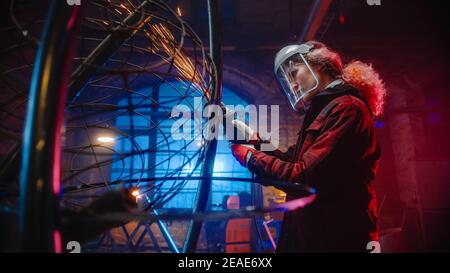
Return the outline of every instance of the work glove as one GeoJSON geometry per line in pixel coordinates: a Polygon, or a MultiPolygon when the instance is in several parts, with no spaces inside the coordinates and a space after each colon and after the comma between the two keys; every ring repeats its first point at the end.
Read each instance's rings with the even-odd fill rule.
{"type": "Polygon", "coordinates": [[[247,167],[247,164],[249,160],[251,157],[252,153],[256,152],[256,150],[252,148],[248,147],[244,145],[236,144],[234,144],[230,146],[232,154],[236,159],[242,166],[247,167]]]}

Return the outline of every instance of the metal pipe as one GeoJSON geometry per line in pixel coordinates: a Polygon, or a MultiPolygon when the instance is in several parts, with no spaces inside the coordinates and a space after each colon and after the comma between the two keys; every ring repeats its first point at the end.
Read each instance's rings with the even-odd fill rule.
{"type": "Polygon", "coordinates": [[[57,220],[59,208],[61,149],[61,132],[66,95],[81,15],[81,6],[69,7],[65,1],[53,0],[50,6],[43,33],[36,57],[30,88],[28,105],[23,136],[22,159],[20,177],[20,192],[19,217],[20,239],[22,251],[31,252],[62,252],[62,242],[57,220]]]}
{"type": "Polygon", "coordinates": [[[303,30],[299,38],[298,42],[301,43],[305,42],[308,40],[314,39],[316,33],[321,25],[324,18],[331,4],[331,0],[314,0],[303,30]]]}
{"type": "MultiPolygon", "coordinates": [[[[210,53],[215,70],[216,73],[213,73],[213,85],[211,88],[211,102],[218,105],[221,101],[222,95],[222,36],[222,21],[220,5],[222,1],[218,0],[207,0],[208,8],[209,29],[210,47],[210,53]]],[[[201,172],[201,176],[208,178],[200,181],[199,180],[197,195],[192,213],[203,213],[206,209],[208,204],[211,187],[211,178],[213,173],[217,144],[217,139],[215,138],[206,143],[204,160],[201,172]]],[[[195,251],[202,226],[202,221],[191,221],[183,250],[183,252],[195,252],[195,251]]]]}
{"type": "MultiPolygon", "coordinates": [[[[170,233],[166,226],[162,220],[163,219],[159,219],[156,221],[159,227],[161,232],[167,243],[170,250],[174,253],[180,253],[180,252],[175,242],[170,234],[170,233]]],[[[159,216],[159,214],[156,209],[153,209],[153,212],[155,216],[159,216]]]]}

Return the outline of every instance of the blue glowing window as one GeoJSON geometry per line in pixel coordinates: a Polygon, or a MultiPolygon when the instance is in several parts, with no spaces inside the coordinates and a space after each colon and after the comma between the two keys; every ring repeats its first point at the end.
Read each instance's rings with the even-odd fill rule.
{"type": "MultiPolygon", "coordinates": [[[[192,164],[186,161],[185,155],[193,156],[198,148],[199,143],[195,142],[190,143],[182,153],[175,153],[187,144],[183,141],[175,141],[170,136],[173,120],[165,119],[166,115],[170,115],[173,106],[178,105],[179,91],[185,88],[181,83],[174,82],[160,85],[157,95],[152,88],[148,88],[140,90],[141,95],[119,101],[118,106],[126,106],[130,104],[138,104],[143,106],[133,110],[132,114],[124,109],[116,119],[116,127],[132,137],[133,144],[128,137],[116,141],[115,148],[120,153],[132,152],[140,149],[145,152],[125,158],[114,163],[112,167],[111,179],[114,181],[120,179],[142,179],[154,177],[163,177],[183,166],[180,176],[186,176],[193,168],[192,164]],[[152,107],[152,100],[156,98],[162,107],[157,108],[152,107]],[[171,156],[171,161],[165,160],[171,156]]],[[[247,169],[242,167],[231,155],[227,140],[219,140],[214,167],[214,177],[230,177],[249,178],[252,176],[247,169]]],[[[225,195],[236,195],[243,192],[250,193],[251,184],[247,182],[213,181],[210,198],[211,209],[220,209],[225,195]]],[[[175,197],[165,204],[164,208],[173,208],[188,209],[193,207],[197,191],[198,181],[191,179],[175,197]]],[[[223,88],[223,100],[225,104],[244,105],[249,104],[227,88],[223,88]]],[[[178,182],[168,180],[160,190],[167,191],[173,183],[178,182]]],[[[189,103],[193,104],[193,97],[189,97],[184,100],[183,104],[189,103]]],[[[199,176],[201,170],[197,169],[193,176],[199,176]]]]}

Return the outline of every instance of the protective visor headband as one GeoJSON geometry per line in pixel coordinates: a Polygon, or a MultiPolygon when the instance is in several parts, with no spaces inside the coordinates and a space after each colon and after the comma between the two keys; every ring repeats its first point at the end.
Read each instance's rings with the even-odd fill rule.
{"type": "Polygon", "coordinates": [[[302,44],[300,45],[292,45],[282,48],[277,54],[275,60],[274,71],[277,78],[285,93],[288,98],[293,109],[297,111],[300,111],[302,107],[302,99],[305,95],[314,90],[318,87],[319,81],[305,57],[305,54],[311,52],[314,48],[312,45],[302,44]],[[296,77],[297,71],[301,66],[305,66],[301,73],[303,74],[301,78],[312,78],[315,82],[312,87],[310,82],[308,87],[304,85],[308,83],[299,82],[296,77]]]}

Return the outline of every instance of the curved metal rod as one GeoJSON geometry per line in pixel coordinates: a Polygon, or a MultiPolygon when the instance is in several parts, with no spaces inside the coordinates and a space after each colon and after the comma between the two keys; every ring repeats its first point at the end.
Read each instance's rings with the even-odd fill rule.
{"type": "MultiPolygon", "coordinates": [[[[213,84],[211,88],[211,102],[217,104],[221,103],[222,95],[222,44],[221,37],[222,27],[221,20],[222,22],[220,6],[221,2],[220,0],[208,0],[209,33],[210,37],[210,53],[215,69],[213,84]]],[[[217,140],[215,138],[206,144],[205,153],[205,160],[201,170],[202,176],[209,178],[199,182],[198,190],[193,210],[193,214],[204,213],[207,207],[211,188],[211,178],[213,173],[217,144],[217,140]]],[[[183,252],[195,252],[195,251],[202,226],[202,221],[191,221],[186,238],[183,252]]]]}
{"type": "Polygon", "coordinates": [[[20,177],[20,203],[19,222],[22,251],[30,252],[62,252],[61,235],[56,218],[59,212],[58,205],[60,192],[61,136],[61,130],[66,96],[81,15],[81,6],[69,7],[65,1],[54,0],[51,4],[37,54],[29,94],[29,100],[23,137],[22,163],[20,177]]]}
{"type": "Polygon", "coordinates": [[[161,213],[150,213],[146,212],[142,213],[125,213],[119,212],[115,213],[109,212],[100,214],[96,213],[92,213],[86,216],[83,220],[86,224],[90,224],[98,222],[111,221],[125,221],[138,220],[143,221],[148,220],[152,221],[165,220],[183,220],[190,219],[196,222],[219,220],[250,217],[256,215],[263,215],[267,213],[280,212],[295,211],[303,208],[314,202],[317,198],[317,194],[310,194],[310,195],[292,200],[288,201],[284,203],[269,207],[261,207],[249,206],[238,209],[232,209],[224,211],[215,211],[191,213],[172,211],[161,213]]]}

